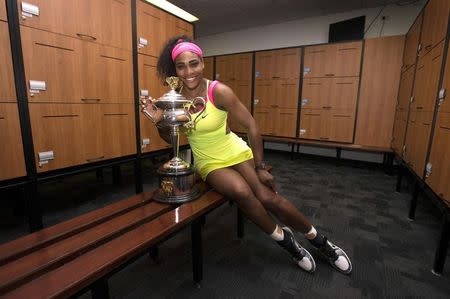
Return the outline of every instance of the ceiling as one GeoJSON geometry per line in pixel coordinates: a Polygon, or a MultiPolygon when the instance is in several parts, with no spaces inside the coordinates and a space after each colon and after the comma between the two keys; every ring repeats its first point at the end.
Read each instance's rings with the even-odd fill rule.
{"type": "Polygon", "coordinates": [[[170,0],[168,1],[176,5],[201,19],[195,23],[196,31],[196,37],[201,37],[226,32],[264,25],[286,22],[305,18],[332,14],[346,11],[376,7],[395,3],[401,6],[418,0],[219,0],[170,0]]]}

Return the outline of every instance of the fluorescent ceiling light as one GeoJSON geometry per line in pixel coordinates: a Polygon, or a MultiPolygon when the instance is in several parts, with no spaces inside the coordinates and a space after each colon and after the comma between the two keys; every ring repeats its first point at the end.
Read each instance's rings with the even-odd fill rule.
{"type": "Polygon", "coordinates": [[[162,9],[179,17],[189,22],[194,22],[199,20],[198,18],[180,8],[169,2],[165,0],[145,0],[148,2],[162,9]]]}

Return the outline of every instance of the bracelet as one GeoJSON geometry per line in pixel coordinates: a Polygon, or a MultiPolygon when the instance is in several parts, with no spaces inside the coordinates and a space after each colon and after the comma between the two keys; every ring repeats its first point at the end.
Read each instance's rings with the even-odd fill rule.
{"type": "Polygon", "coordinates": [[[261,161],[261,162],[255,165],[255,170],[266,170],[266,163],[263,161],[261,161]]]}

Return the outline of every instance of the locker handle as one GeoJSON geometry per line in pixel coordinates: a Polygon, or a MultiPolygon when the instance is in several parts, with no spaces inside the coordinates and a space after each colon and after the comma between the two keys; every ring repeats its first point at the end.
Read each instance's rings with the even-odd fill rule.
{"type": "Polygon", "coordinates": [[[77,36],[82,39],[87,40],[95,41],[98,39],[95,37],[90,35],[78,33],[76,33],[77,36]]]}
{"type": "Polygon", "coordinates": [[[323,109],[330,109],[333,107],[331,106],[322,106],[323,109]]]}
{"type": "Polygon", "coordinates": [[[331,73],[327,74],[324,75],[326,76],[335,76],[335,74],[331,73]]]}
{"type": "Polygon", "coordinates": [[[418,110],[422,110],[424,108],[421,106],[415,108],[418,110]]]}
{"type": "Polygon", "coordinates": [[[104,156],[99,156],[101,157],[93,158],[89,158],[85,160],[88,162],[90,162],[99,160],[104,159],[104,156]]]}
{"type": "Polygon", "coordinates": [[[97,102],[97,103],[101,101],[101,99],[99,98],[81,98],[81,101],[86,102],[97,102]]]}
{"type": "Polygon", "coordinates": [[[430,44],[428,45],[426,45],[425,48],[427,50],[431,49],[432,45],[430,44]]]}
{"type": "Polygon", "coordinates": [[[279,79],[281,77],[279,76],[272,76],[272,79],[279,79]]]}
{"type": "Polygon", "coordinates": [[[329,138],[327,137],[320,137],[321,140],[329,140],[329,138]]]}
{"type": "Polygon", "coordinates": [[[274,108],[280,107],[279,106],[279,105],[269,105],[274,108]]]}

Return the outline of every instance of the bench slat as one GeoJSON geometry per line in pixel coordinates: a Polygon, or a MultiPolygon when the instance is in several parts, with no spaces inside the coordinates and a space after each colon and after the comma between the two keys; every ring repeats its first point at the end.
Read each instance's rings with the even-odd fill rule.
{"type": "Polygon", "coordinates": [[[86,287],[113,270],[137,254],[142,252],[171,234],[183,227],[194,219],[204,214],[225,202],[227,200],[220,194],[211,190],[195,201],[189,202],[167,212],[159,217],[132,230],[100,246],[65,264],[58,268],[46,273],[26,284],[4,295],[4,298],[47,298],[66,297],[74,294],[79,290],[86,287]]]}
{"type": "Polygon", "coordinates": [[[142,205],[152,197],[152,192],[145,192],[137,195],[133,196],[128,199],[119,201],[94,211],[82,215],[75,218],[44,229],[37,232],[7,243],[0,246],[0,266],[5,264],[11,261],[50,244],[71,236],[126,212],[137,207],[142,205]]]}
{"type": "Polygon", "coordinates": [[[54,243],[23,257],[0,268],[0,294],[28,281],[77,257],[82,254],[123,234],[144,223],[154,219],[162,214],[175,208],[177,206],[151,201],[144,205],[130,211],[70,237],[54,243]]]}

